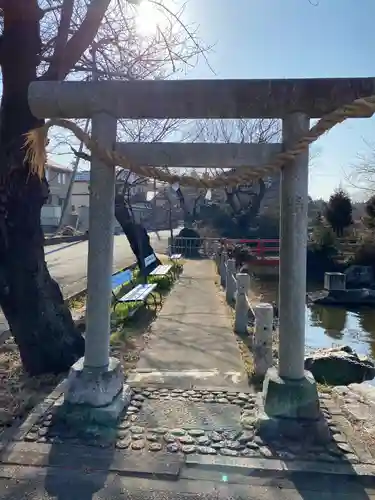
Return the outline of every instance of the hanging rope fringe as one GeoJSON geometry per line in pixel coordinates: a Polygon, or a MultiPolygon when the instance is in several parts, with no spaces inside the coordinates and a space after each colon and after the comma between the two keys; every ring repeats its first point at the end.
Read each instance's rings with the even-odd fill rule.
{"type": "Polygon", "coordinates": [[[259,167],[242,166],[231,172],[218,174],[217,176],[207,179],[198,178],[188,175],[174,175],[167,171],[155,167],[134,165],[125,157],[115,151],[104,149],[77,125],[71,121],[64,119],[53,119],[46,122],[42,127],[33,130],[26,134],[25,144],[27,151],[26,161],[30,162],[31,172],[42,177],[46,160],[46,146],[49,129],[55,126],[61,127],[71,131],[86,147],[91,153],[110,166],[120,166],[142,177],[150,178],[171,184],[177,183],[181,186],[203,188],[207,189],[240,185],[272,173],[293,160],[308,149],[310,145],[336,125],[350,118],[367,116],[371,117],[375,112],[375,95],[369,97],[358,99],[322,117],[309,131],[307,135],[302,138],[288,151],[277,154],[271,162],[259,167]]]}

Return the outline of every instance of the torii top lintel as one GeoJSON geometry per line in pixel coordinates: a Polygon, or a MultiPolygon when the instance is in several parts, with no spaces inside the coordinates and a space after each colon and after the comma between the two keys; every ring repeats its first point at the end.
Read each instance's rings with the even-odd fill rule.
{"type": "Polygon", "coordinates": [[[319,118],[336,109],[357,99],[375,94],[375,78],[328,78],[324,79],[232,80],[166,80],[162,81],[146,80],[141,81],[63,82],[53,82],[43,81],[31,83],[29,90],[29,102],[33,114],[40,118],[88,118],[99,112],[107,112],[119,118],[137,119],[148,118],[152,119],[179,118],[201,119],[206,118],[282,118],[288,114],[297,111],[305,113],[312,118],[319,118]]]}

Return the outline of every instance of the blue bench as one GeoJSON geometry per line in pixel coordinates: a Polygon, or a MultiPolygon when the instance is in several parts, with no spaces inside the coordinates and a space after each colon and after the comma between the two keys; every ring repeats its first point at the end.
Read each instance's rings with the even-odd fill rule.
{"type": "Polygon", "coordinates": [[[152,297],[155,307],[161,306],[161,295],[156,290],[158,284],[139,284],[134,287],[133,278],[133,274],[131,270],[125,270],[112,276],[112,293],[114,298],[114,302],[113,310],[115,310],[118,304],[125,303],[134,304],[134,307],[129,314],[129,317],[133,316],[138,309],[143,305],[147,307],[148,303],[147,301],[148,297],[152,297]],[[115,290],[125,285],[128,285],[132,287],[126,294],[119,298],[115,293],[115,290]]]}
{"type": "Polygon", "coordinates": [[[117,303],[119,299],[114,291],[125,285],[130,285],[132,284],[133,274],[131,270],[129,269],[125,269],[127,270],[120,271],[120,272],[113,275],[112,276],[111,281],[112,293],[115,303],[117,303]]]}

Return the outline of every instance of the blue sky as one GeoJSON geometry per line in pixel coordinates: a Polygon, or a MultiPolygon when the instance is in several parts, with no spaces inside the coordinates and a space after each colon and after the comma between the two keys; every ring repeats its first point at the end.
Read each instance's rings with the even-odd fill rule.
{"type": "MultiPolygon", "coordinates": [[[[212,73],[203,60],[188,74],[187,78],[245,78],[358,77],[375,76],[375,38],[373,22],[375,18],[375,0],[320,0],[316,8],[307,0],[189,0],[186,10],[188,21],[199,23],[202,39],[215,46],[208,59],[217,75],[212,73]]],[[[314,159],[310,177],[310,194],[315,197],[328,197],[334,188],[341,184],[347,184],[347,174],[358,161],[358,154],[370,155],[371,151],[363,140],[375,143],[375,119],[351,120],[338,126],[317,142],[316,149],[317,155],[314,159]]]]}

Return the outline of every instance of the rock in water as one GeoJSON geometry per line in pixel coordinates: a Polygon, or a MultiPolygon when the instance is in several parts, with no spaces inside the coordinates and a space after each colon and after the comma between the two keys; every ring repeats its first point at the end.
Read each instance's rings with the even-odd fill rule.
{"type": "Polygon", "coordinates": [[[365,357],[361,357],[348,346],[337,347],[339,348],[320,349],[305,359],[305,369],[311,372],[318,383],[325,383],[329,385],[348,385],[352,383],[360,383],[366,380],[372,380],[375,376],[375,364],[365,357]]]}

